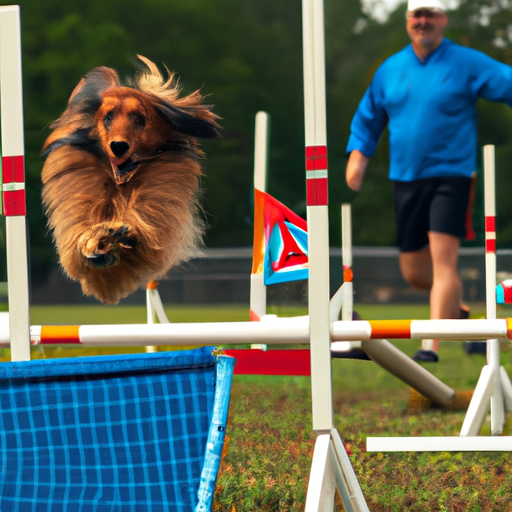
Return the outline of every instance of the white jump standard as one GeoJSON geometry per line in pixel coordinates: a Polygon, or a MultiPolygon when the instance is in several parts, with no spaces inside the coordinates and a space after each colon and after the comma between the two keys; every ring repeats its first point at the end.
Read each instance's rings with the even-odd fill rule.
{"type": "Polygon", "coordinates": [[[28,262],[26,216],[23,113],[22,93],[21,46],[19,7],[14,5],[0,6],[0,69],[2,157],[2,184],[4,213],[6,220],[7,269],[9,304],[9,319],[11,338],[11,356],[13,360],[30,360],[29,328],[30,324],[29,307],[28,262]]]}
{"type": "MultiPolygon", "coordinates": [[[[512,411],[512,385],[505,370],[500,364],[500,340],[506,338],[511,339],[512,319],[502,320],[496,319],[496,286],[495,179],[494,146],[489,145],[484,147],[485,218],[486,310],[487,315],[486,326],[480,323],[481,333],[480,339],[487,339],[487,363],[483,368],[465,417],[459,436],[441,437],[383,437],[367,438],[367,451],[512,451],[512,436],[500,436],[503,432],[507,417],[512,411]],[[489,409],[491,420],[491,436],[478,436],[489,409]],[[488,329],[492,325],[494,329],[488,329]]],[[[472,329],[475,325],[472,320],[461,320],[452,322],[465,322],[470,332],[465,339],[478,339],[469,335],[477,332],[472,329]]],[[[442,335],[432,337],[445,338],[442,335]]]]}

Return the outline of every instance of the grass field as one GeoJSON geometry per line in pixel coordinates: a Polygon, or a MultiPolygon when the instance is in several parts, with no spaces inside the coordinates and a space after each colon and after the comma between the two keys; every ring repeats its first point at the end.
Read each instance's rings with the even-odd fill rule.
{"type": "MultiPolygon", "coordinates": [[[[512,456],[508,453],[447,453],[379,454],[365,452],[366,436],[457,435],[464,418],[464,411],[449,412],[434,409],[414,410],[409,409],[409,388],[372,362],[349,360],[332,360],[334,424],[345,443],[371,512],[405,511],[418,512],[437,511],[510,512],[512,508],[512,456]]],[[[284,377],[234,376],[226,454],[219,477],[214,510],[225,512],[273,511],[278,512],[303,510],[315,436],[311,429],[311,403],[309,377],[284,377]]],[[[91,306],[81,307],[62,306],[49,308],[32,307],[32,324],[138,323],[146,320],[144,308],[91,306]]],[[[441,362],[425,366],[444,382],[458,391],[473,390],[485,360],[480,355],[466,356],[461,342],[443,342],[440,351],[441,362]]],[[[168,307],[166,312],[172,321],[240,321],[248,319],[247,307],[168,307]]],[[[361,306],[355,307],[363,318],[427,318],[428,308],[421,306],[361,306]]],[[[54,353],[34,347],[34,358],[92,353],[79,348],[53,348],[54,353]]],[[[411,356],[419,345],[418,340],[394,340],[395,345],[411,356]]],[[[503,345],[502,363],[512,376],[512,353],[508,345],[503,345]]],[[[283,316],[304,312],[291,308],[278,308],[273,311],[283,316]]],[[[483,308],[473,305],[473,316],[483,315],[483,308]]],[[[512,316],[509,311],[501,310],[499,316],[512,316]]],[[[481,433],[489,434],[489,427],[486,422],[481,433]]],[[[344,510],[339,502],[336,510],[344,510]]]]}

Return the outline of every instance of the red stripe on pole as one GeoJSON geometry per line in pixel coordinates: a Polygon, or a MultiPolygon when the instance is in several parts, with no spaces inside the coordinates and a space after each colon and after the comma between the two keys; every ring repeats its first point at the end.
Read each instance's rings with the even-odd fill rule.
{"type": "Polygon", "coordinates": [[[2,169],[3,183],[8,183],[17,182],[24,183],[24,156],[3,156],[2,159],[2,169]]]}
{"type": "Polygon", "coordinates": [[[234,373],[241,375],[280,375],[311,376],[310,350],[306,349],[302,350],[274,350],[264,351],[257,349],[246,349],[237,350],[224,350],[227,355],[237,358],[234,373]]]}
{"type": "Polygon", "coordinates": [[[488,232],[495,232],[496,228],[495,227],[495,216],[489,216],[485,217],[485,231],[488,232]]]}
{"type": "Polygon", "coordinates": [[[306,160],[306,170],[324,170],[328,168],[327,151],[327,146],[309,146],[305,148],[306,160]]]}
{"type": "Polygon", "coordinates": [[[491,253],[495,253],[496,251],[496,240],[494,239],[489,239],[485,241],[486,247],[486,252],[491,253]]]}
{"type": "Polygon", "coordinates": [[[328,183],[327,178],[312,178],[306,180],[307,196],[307,206],[319,206],[328,204],[328,183]]]}
{"type": "Polygon", "coordinates": [[[26,216],[26,201],[25,190],[21,190],[7,191],[3,190],[4,216],[26,216]]]}

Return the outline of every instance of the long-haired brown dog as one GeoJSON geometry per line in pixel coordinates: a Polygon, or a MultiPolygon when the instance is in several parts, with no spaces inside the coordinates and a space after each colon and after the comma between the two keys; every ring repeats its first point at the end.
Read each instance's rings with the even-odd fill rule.
{"type": "Polygon", "coordinates": [[[92,295],[106,303],[114,303],[153,280],[160,278],[173,266],[189,258],[196,252],[202,237],[204,223],[198,218],[199,160],[202,155],[197,138],[214,138],[220,133],[216,118],[198,91],[184,97],[179,97],[179,88],[172,74],[165,81],[154,62],[139,56],[148,69],[127,86],[122,86],[115,70],[104,67],[93,68],[79,83],[72,93],[66,110],[51,126],[52,132],[45,142],[44,151],[48,155],[42,172],[43,201],[62,266],[69,277],[80,282],[85,295],[92,295]]]}

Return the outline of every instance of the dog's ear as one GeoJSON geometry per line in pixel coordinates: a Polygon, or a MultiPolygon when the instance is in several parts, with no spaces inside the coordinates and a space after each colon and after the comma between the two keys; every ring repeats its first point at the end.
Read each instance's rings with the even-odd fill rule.
{"type": "Polygon", "coordinates": [[[220,129],[217,123],[213,120],[215,116],[205,108],[204,109],[212,119],[211,121],[195,115],[193,109],[183,109],[162,100],[158,99],[153,104],[158,113],[162,116],[171,127],[182,134],[205,139],[212,139],[220,136],[220,129]]]}
{"type": "Polygon", "coordinates": [[[49,126],[53,131],[47,139],[42,150],[47,153],[56,147],[63,144],[70,144],[77,140],[86,141],[86,136],[91,128],[94,124],[94,115],[102,103],[101,95],[106,89],[119,85],[119,81],[117,73],[112,69],[105,67],[97,67],[88,72],[81,80],[73,91],[69,99],[67,108],[59,118],[49,126]]]}
{"type": "Polygon", "coordinates": [[[109,88],[119,86],[120,84],[118,76],[115,70],[105,67],[97,67],[88,72],[80,81],[73,91],[69,99],[69,104],[70,106],[78,104],[91,99],[100,99],[102,93],[109,88]]]}

